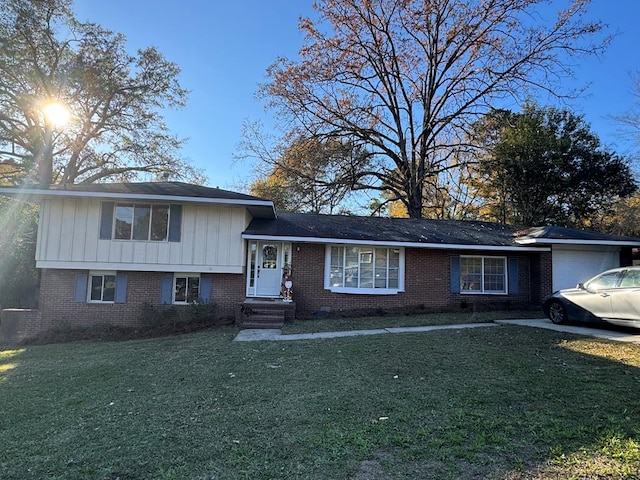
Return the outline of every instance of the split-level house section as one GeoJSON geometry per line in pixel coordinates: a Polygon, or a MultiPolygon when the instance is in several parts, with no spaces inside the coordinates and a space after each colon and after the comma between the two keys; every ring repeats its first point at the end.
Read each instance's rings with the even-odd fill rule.
{"type": "Polygon", "coordinates": [[[265,306],[282,306],[289,318],[410,310],[439,311],[472,308],[539,307],[543,299],[555,289],[571,286],[609,268],[631,264],[631,249],[640,245],[639,239],[547,226],[522,230],[489,222],[394,218],[276,212],[271,201],[239,193],[176,182],[156,182],[57,186],[46,189],[36,187],[0,187],[0,194],[41,205],[35,264],[40,272],[39,309],[27,318],[25,332],[33,334],[60,324],[91,325],[102,323],[138,326],[144,306],[172,305],[180,309],[194,302],[214,303],[216,316],[249,324],[253,314],[265,306]]]}
{"type": "Polygon", "coordinates": [[[144,305],[186,305],[192,301],[215,302],[218,315],[232,315],[234,309],[244,298],[245,289],[246,251],[241,235],[252,218],[276,216],[272,202],[254,197],[218,189],[174,182],[129,184],[101,184],[41,190],[35,188],[21,191],[21,198],[41,204],[35,265],[40,271],[39,329],[63,323],[85,325],[105,322],[121,325],[137,325],[144,305]]]}

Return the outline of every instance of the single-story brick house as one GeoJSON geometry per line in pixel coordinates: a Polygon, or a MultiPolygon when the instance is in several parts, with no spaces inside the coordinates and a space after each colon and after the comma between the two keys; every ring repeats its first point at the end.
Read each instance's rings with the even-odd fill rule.
{"type": "Polygon", "coordinates": [[[640,245],[639,239],[553,227],[534,228],[522,231],[487,222],[323,215],[276,212],[271,201],[239,193],[177,182],[157,182],[55,186],[48,189],[0,187],[0,195],[41,203],[35,264],[41,273],[39,308],[29,323],[31,335],[66,321],[71,324],[111,323],[136,326],[144,303],[186,305],[196,298],[216,304],[216,315],[242,319],[260,304],[282,304],[284,277],[292,281],[293,300],[286,313],[300,318],[357,311],[404,309],[447,310],[477,304],[493,306],[537,306],[554,289],[571,286],[605,269],[631,263],[631,249],[640,245]]]}

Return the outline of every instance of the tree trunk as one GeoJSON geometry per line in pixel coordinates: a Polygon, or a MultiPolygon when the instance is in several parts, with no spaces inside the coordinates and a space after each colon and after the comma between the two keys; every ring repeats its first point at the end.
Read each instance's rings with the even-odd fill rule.
{"type": "Polygon", "coordinates": [[[409,218],[423,218],[423,194],[421,185],[410,185],[407,189],[407,210],[409,218]]]}

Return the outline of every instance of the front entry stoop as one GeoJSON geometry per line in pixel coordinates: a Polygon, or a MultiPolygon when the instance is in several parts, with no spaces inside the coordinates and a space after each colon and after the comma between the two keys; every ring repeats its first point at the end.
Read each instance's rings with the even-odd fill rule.
{"type": "Polygon", "coordinates": [[[281,298],[271,299],[248,298],[240,304],[236,314],[236,323],[243,328],[260,329],[278,329],[283,327],[285,321],[291,321],[295,319],[295,302],[284,302],[281,298]]]}

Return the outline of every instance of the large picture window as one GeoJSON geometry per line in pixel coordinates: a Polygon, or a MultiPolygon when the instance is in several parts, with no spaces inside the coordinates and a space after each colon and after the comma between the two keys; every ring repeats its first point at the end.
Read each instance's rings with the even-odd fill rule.
{"type": "Polygon", "coordinates": [[[402,248],[385,248],[369,246],[332,246],[328,251],[328,276],[326,283],[328,288],[333,291],[352,293],[396,293],[403,288],[402,281],[402,248]]]}
{"type": "Polygon", "coordinates": [[[460,293],[483,293],[498,294],[507,293],[507,262],[505,257],[462,256],[460,259],[460,293]]]}
{"type": "Polygon", "coordinates": [[[166,241],[167,239],[169,220],[169,205],[164,205],[119,204],[115,206],[115,229],[114,238],[121,240],[135,240],[166,241]]]}

